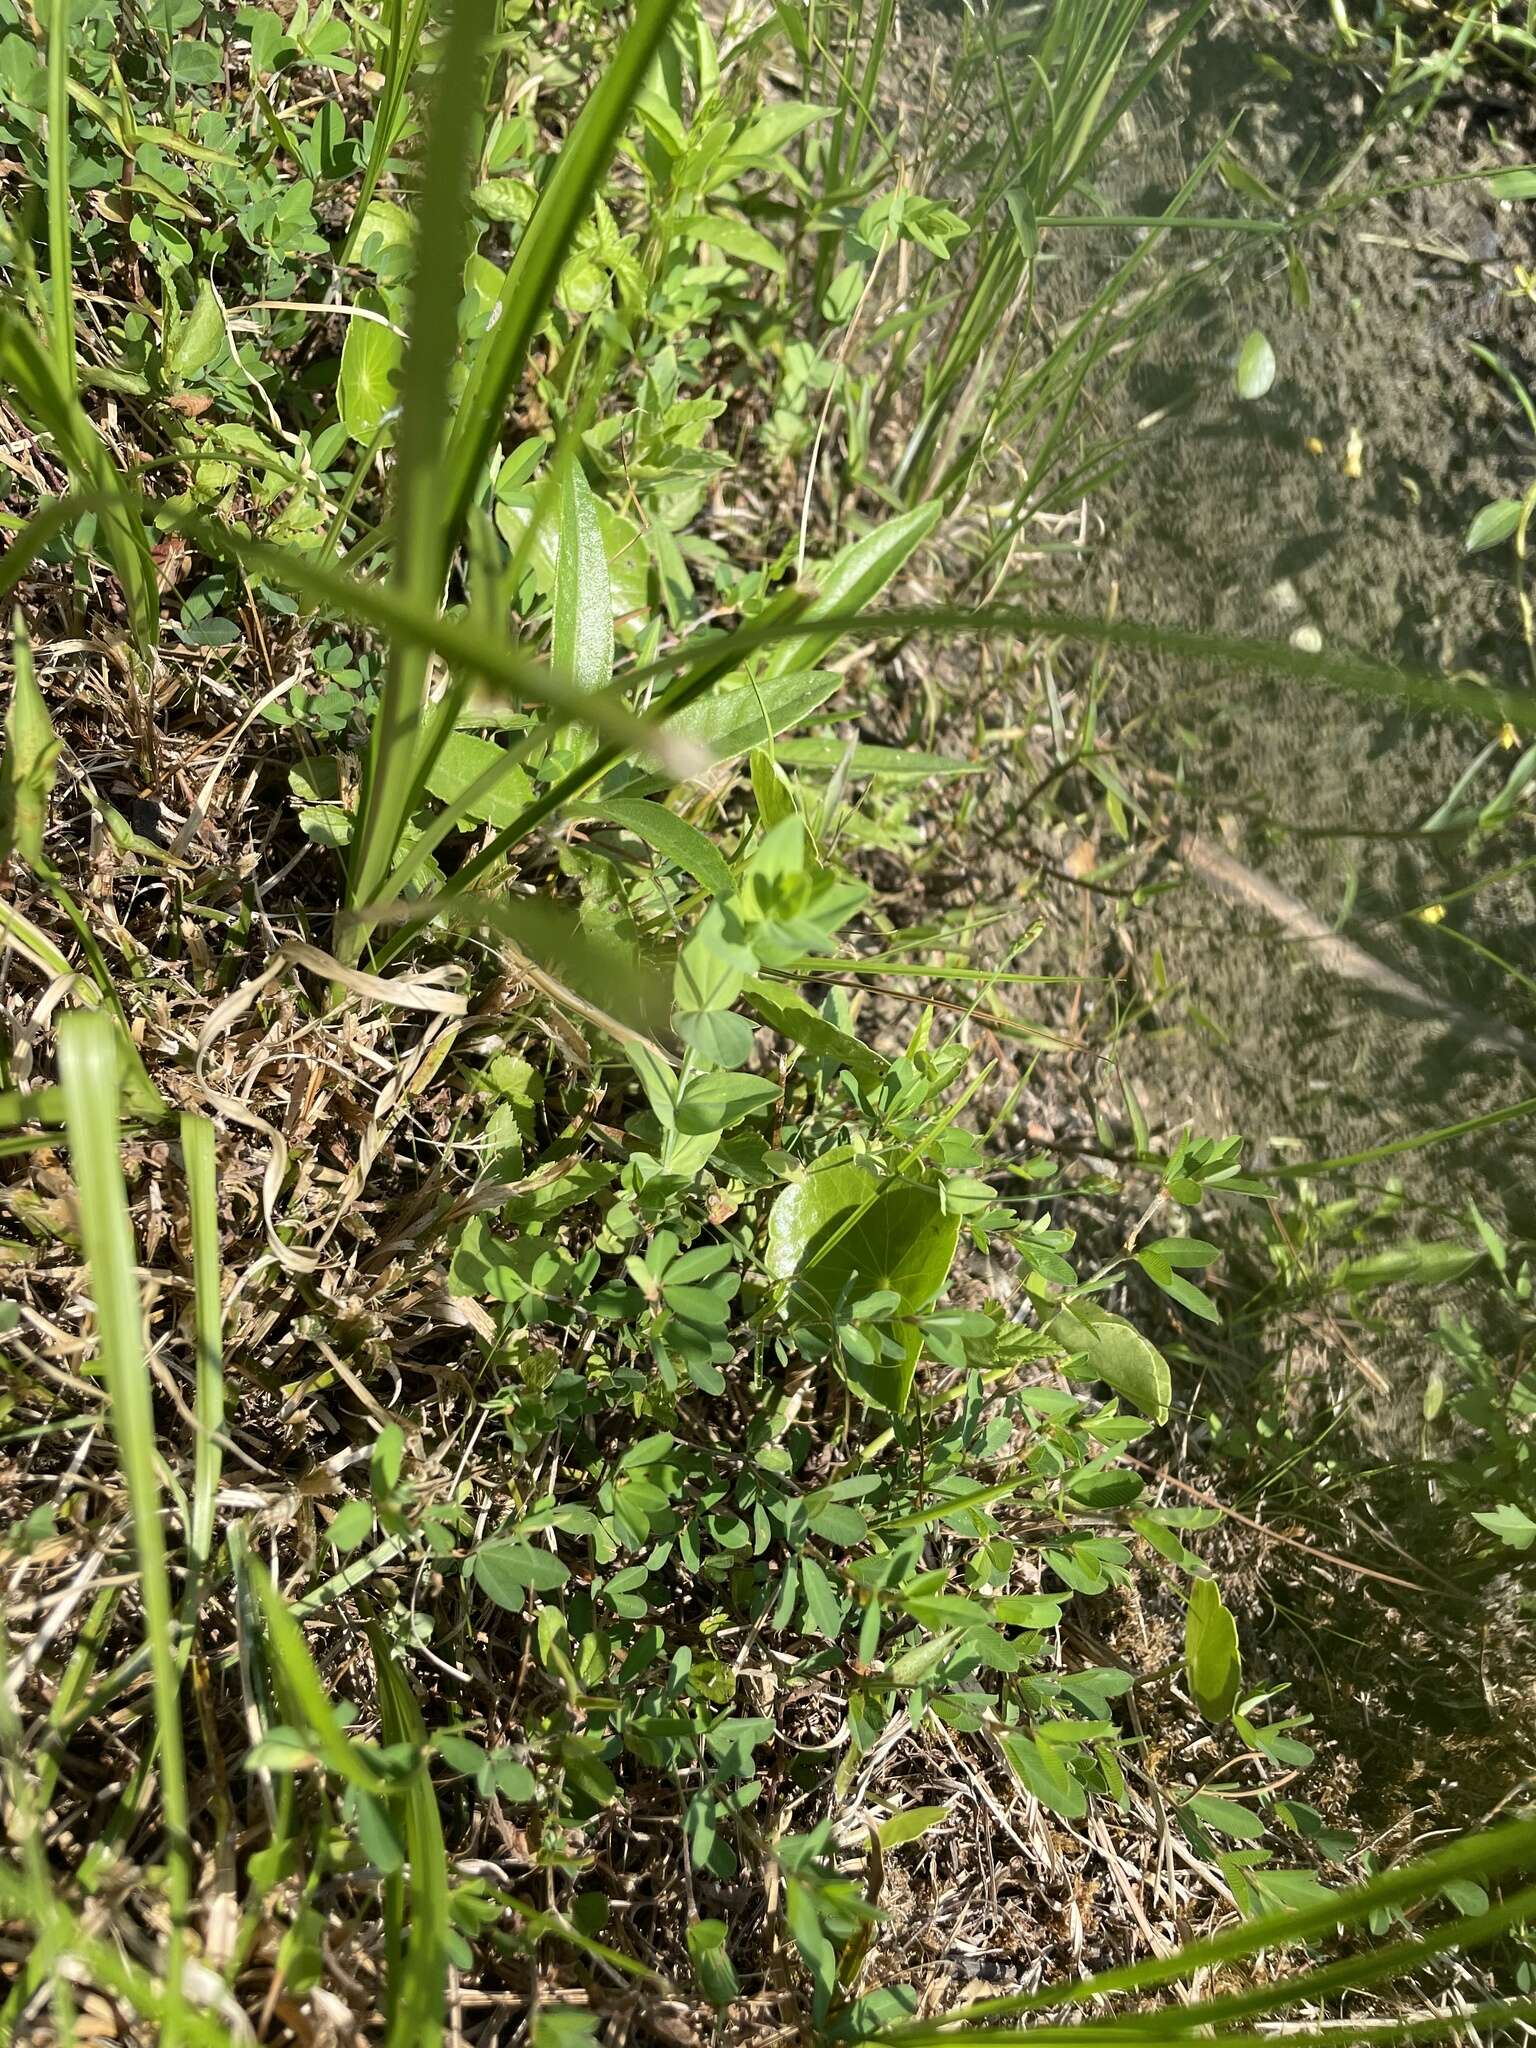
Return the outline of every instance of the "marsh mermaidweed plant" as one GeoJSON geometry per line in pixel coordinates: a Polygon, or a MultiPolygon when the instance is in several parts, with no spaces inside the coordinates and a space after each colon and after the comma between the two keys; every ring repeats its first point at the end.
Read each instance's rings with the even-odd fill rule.
{"type": "MultiPolygon", "coordinates": [[[[854,860],[864,789],[973,770],[802,726],[857,724],[856,663],[874,645],[938,630],[1125,640],[1136,628],[1031,609],[882,604],[942,568],[948,517],[1024,443],[1038,456],[979,558],[994,567],[1034,508],[1098,461],[1076,403],[1145,316],[1153,235],[1040,363],[1027,358],[1038,259],[1072,193],[1194,21],[1085,0],[1038,21],[987,12],[966,51],[1015,120],[964,196],[913,183],[886,108],[894,9],[739,17],[673,0],[545,14],[515,0],[215,13],[178,0],[119,34],[107,9],[57,0],[40,23],[0,10],[4,135],[28,182],[7,234],[0,364],[26,456],[0,585],[18,601],[0,812],[13,886],[0,911],[15,992],[0,1107],[8,1196],[4,1449],[15,1474],[0,1709],[10,1836],[0,1869],[5,2037],[205,2040],[336,2037],[590,2040],[607,2020],[677,2039],[770,2026],[828,2039],[1052,2034],[1239,2040],[1272,2012],[1349,2013],[1351,2040],[1452,2031],[1491,2014],[1355,2001],[1519,1927],[1535,1830],[1520,1822],[1336,1889],[1319,1816],[1288,1791],[1312,1755],[1284,1701],[1252,1678],[1202,1539],[1220,1512],[1166,1503],[1129,1450],[1168,1420],[1176,1394],[1163,1354],[1119,1309],[1131,1254],[1081,1271],[1071,1230],[991,1159],[973,1123],[972,1027],[1027,1041],[1022,971],[931,969],[947,934],[895,924],[854,860]],[[960,1795],[913,1797],[942,1753],[1002,1819],[1105,1842],[1159,1812],[1238,1926],[1158,1957],[933,2016],[892,1916],[889,1862],[949,1837],[960,1795]],[[1141,1670],[1100,1648],[1084,1617],[1141,1587],[1178,1617],[1175,1654],[1141,1670]],[[1198,1783],[1149,1754],[1145,1718],[1203,1755],[1198,1783]],[[1364,1922],[1366,1942],[1330,1961],[1303,1953],[1364,1922]]],[[[1157,1164],[1165,1233],[1135,1250],[1136,1270],[1195,1315],[1216,1247],[1184,1223],[1257,1193],[1236,1141],[1187,1139],[1157,1164]]],[[[1409,696],[1432,680],[1191,639],[1186,651],[1409,696]]],[[[1500,719],[1521,703],[1450,685],[1437,701],[1500,719]]]]}

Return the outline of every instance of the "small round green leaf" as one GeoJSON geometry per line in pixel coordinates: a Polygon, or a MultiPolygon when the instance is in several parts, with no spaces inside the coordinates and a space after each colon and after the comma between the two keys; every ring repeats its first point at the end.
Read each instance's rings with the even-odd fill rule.
{"type": "Polygon", "coordinates": [[[1263,398],[1274,384],[1277,367],[1274,352],[1265,334],[1260,329],[1254,329],[1245,338],[1238,353],[1235,370],[1235,386],[1238,397],[1246,401],[1253,401],[1263,398]]]}

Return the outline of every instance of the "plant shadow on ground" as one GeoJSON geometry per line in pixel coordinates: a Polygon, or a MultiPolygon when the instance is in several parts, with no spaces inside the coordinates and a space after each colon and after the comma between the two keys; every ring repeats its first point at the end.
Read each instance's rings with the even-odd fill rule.
{"type": "MultiPolygon", "coordinates": [[[[996,769],[935,822],[924,858],[928,894],[897,917],[1002,913],[990,940],[999,959],[1047,914],[1026,964],[1075,985],[1037,994],[1032,1013],[1070,1049],[1053,1062],[983,1030],[1000,1161],[1046,1146],[1113,1180],[1136,1145],[1132,1122],[1106,1106],[1124,1077],[1163,1148],[1180,1129],[1246,1133],[1256,1165],[1336,1157],[1497,1110],[1533,1091],[1534,1066],[1319,967],[1261,911],[1205,892],[1178,854],[1180,833],[1205,833],[1431,995],[1531,1031],[1536,852],[1528,811],[1499,831],[1420,832],[1465,773],[1464,809],[1494,799],[1518,757],[1457,724],[1143,657],[1117,657],[1102,679],[1076,657],[1018,672],[949,650],[927,669],[944,702],[928,719],[898,697],[885,738],[940,732],[996,769]],[[1086,765],[1061,773],[1063,728],[1082,734],[1089,706],[1123,806],[1086,765]]],[[[1315,633],[1322,646],[1502,680],[1521,677],[1528,660],[1504,557],[1465,554],[1467,529],[1482,505],[1525,489],[1536,450],[1518,406],[1469,341],[1529,385],[1536,363],[1519,269],[1536,259],[1534,210],[1460,179],[1469,162],[1526,158],[1536,146],[1528,94],[1476,80],[1448,92],[1416,131],[1388,133],[1353,167],[1344,190],[1422,185],[1349,207],[1303,238],[1305,306],[1282,254],[1211,266],[1152,345],[1103,400],[1102,431],[1132,436],[1133,451],[1080,571],[1043,552],[1028,573],[1059,593],[1081,573],[1131,616],[1239,633],[1315,633]],[[1265,398],[1239,401],[1229,365],[1252,326],[1269,335],[1280,369],[1265,398]]],[[[1527,1577],[1513,1553],[1483,1543],[1437,1481],[1458,1425],[1426,1436],[1425,1385],[1447,1360],[1433,1333],[1440,1315],[1469,1315],[1508,1377],[1529,1362],[1528,1323],[1506,1313],[1488,1261],[1456,1282],[1341,1294],[1318,1279],[1280,1299],[1268,1229],[1226,1204],[1205,1230],[1231,1249],[1218,1290],[1229,1326],[1214,1337],[1142,1285],[1126,1310],[1182,1363],[1189,1419],[1174,1470],[1331,1560],[1229,1523],[1227,1567],[1257,1669],[1290,1678],[1341,1762],[1328,1807],[1382,1831],[1476,1820],[1529,1784],[1536,1746],[1526,1667],[1527,1577]]],[[[1380,80],[1338,61],[1323,23],[1301,34],[1257,8],[1202,30],[1114,170],[1106,205],[1156,215],[1200,156],[1233,128],[1241,161],[1272,190],[1305,204],[1364,136],[1380,80]]],[[[1514,1245],[1536,1235],[1536,1123],[1527,1118],[1323,1185],[1362,1201],[1321,1264],[1405,1238],[1466,1239],[1469,1197],[1514,1245]]],[[[1126,1201],[1092,1191],[1058,1207],[1106,1259],[1122,1248],[1126,1201]]],[[[1117,248],[1109,233],[1059,259],[1085,300],[1117,248]]]]}
{"type": "MultiPolygon", "coordinates": [[[[538,833],[570,791],[535,731],[524,756],[548,800],[511,879],[678,949],[674,1024],[682,1079],[602,1003],[626,978],[552,980],[513,944],[495,961],[447,920],[384,995],[418,1016],[330,1003],[349,962],[302,949],[313,927],[340,951],[334,854],[355,820],[375,823],[393,748],[400,843],[366,884],[351,874],[353,908],[392,878],[419,766],[411,718],[376,725],[365,795],[348,817],[345,749],[374,706],[352,685],[283,707],[298,723],[254,743],[209,808],[201,762],[229,674],[185,610],[162,701],[121,706],[116,669],[92,666],[90,686],[58,708],[69,753],[53,843],[133,975],[147,1055],[175,1100],[215,1110],[225,1123],[213,1235],[240,1267],[214,1323],[229,1354],[228,1577],[188,1575],[191,1709],[154,1702],[163,1757],[194,1724],[214,1838],[139,1795],[154,1791],[131,1575],[110,1574],[86,1644],[50,1640],[131,1519],[160,1528],[147,1423],[137,1433],[140,1494],[128,1514],[104,1432],[85,1288],[107,1267],[51,1138],[30,1134],[9,1195],[26,1313],[11,1330],[19,1410],[16,1487],[35,1512],[11,1534],[18,1571],[49,1620],[25,1646],[32,1734],[57,1797],[49,1843],[67,1889],[98,1848],[122,1874],[123,1926],[148,1972],[164,1925],[160,1832],[184,1878],[195,1851],[242,1931],[217,1994],[303,2034],[283,1987],[319,1987],[359,2027],[382,2005],[405,2043],[412,2004],[447,1982],[449,1959],[540,2044],[590,2038],[599,2014],[672,2043],[721,2032],[710,2005],[805,2034],[855,2019],[856,1994],[920,1966],[929,2000],[959,1997],[973,1974],[1080,1990],[1083,1964],[1168,1948],[1230,1898],[1257,1902],[1184,1795],[1221,1770],[1237,1793],[1296,1758],[1282,1723],[1233,1721],[1240,1675],[1201,1561],[1177,1537],[1207,1519],[1152,1522],[1155,1555],[1190,1576],[1217,1623],[1217,1683],[1178,1692],[1194,1597],[1154,1565],[1143,1597],[1125,1511],[1142,1497],[1117,1451],[1167,1413],[1161,1362],[1128,1324],[1116,1340],[1061,1310],[1049,1289],[1074,1284],[1058,1240],[1010,1237],[967,1130],[949,1124],[965,1048],[944,1049],[871,1003],[889,1068],[847,1032],[835,997],[808,1021],[786,983],[820,990],[819,965],[860,903],[806,825],[840,817],[824,789],[785,774],[765,746],[736,793],[684,805],[718,835],[629,799],[633,840],[582,814],[538,833]],[[1089,1349],[1140,1415],[1082,1408],[1055,1366],[1089,1349]],[[137,785],[156,770],[184,815],[169,805],[108,825],[89,776],[156,807],[137,785]],[[825,1166],[842,1189],[832,1225],[796,1240],[792,1217],[825,1166]],[[993,1313],[992,1243],[1047,1281],[1028,1328],[1020,1273],[993,1313]],[[957,1294],[967,1307],[937,1309],[961,1217],[982,1218],[957,1294]],[[544,1983],[591,1994],[579,2024],[563,2030],[544,1983]],[[842,1148],[851,1130],[896,1171],[874,1178],[842,1148]],[[919,1338],[932,1349],[918,1403],[904,1400],[919,1338]],[[855,1401],[899,1382],[902,1395],[866,1416],[855,1401]],[[778,976],[737,1010],[750,969],[778,976]]],[[[159,1132],[132,1135],[124,1151],[137,1244],[116,1243],[120,1327],[138,1344],[135,1265],[166,1400],[207,1473],[209,1348],[180,1166],[159,1132]]],[[[585,467],[525,443],[529,471],[547,458],[560,502],[563,546],[518,625],[550,628],[557,666],[612,671],[617,619],[664,632],[648,581],[631,605],[610,570],[641,549],[639,528],[610,551],[585,467]]],[[[1027,1062],[988,1081],[1000,1143],[1021,1100],[1046,1139],[1101,1131],[1102,1056],[1139,989],[1111,962],[1114,934],[1064,918],[1074,985],[1045,1018],[1078,1064],[1039,1084],[1027,1062]]],[[[896,929],[968,888],[1013,896],[1018,852],[997,870],[958,840],[951,892],[920,901],[903,860],[873,858],[896,929]]],[[[49,694],[59,697],[79,607],[73,559],[39,573],[25,594],[47,626],[49,694]]],[[[611,237],[544,340],[575,379],[589,294],[640,288],[611,237]]],[[[861,605],[911,560],[933,525],[926,507],[889,519],[878,491],[861,605]]],[[[701,32],[650,113],[662,191],[711,48],[701,32]]],[[[791,558],[748,569],[717,538],[696,557],[725,614],[750,609],[791,558]]],[[[729,208],[673,237],[773,269],[773,246],[729,208]]],[[[302,626],[252,634],[239,702],[280,688],[273,660],[313,653],[302,626]]],[[[776,537],[793,526],[779,499],[813,437],[812,411],[780,419],[778,465],[764,470],[776,537]]],[[[1125,1192],[1105,1178],[1080,1191],[1086,1244],[1125,1234],[1125,1192]]],[[[680,531],[707,505],[737,540],[757,479],[723,507],[682,464],[680,531]]],[[[1009,843],[1022,822],[1017,784],[985,791],[967,825],[1009,843]]],[[[494,582],[513,556],[493,530],[472,549],[469,596],[489,559],[498,646],[515,593],[494,582]]],[[[19,1084],[31,1080],[39,1016],[19,1003],[14,1036],[19,1084]]],[[[1197,1416],[1201,1354],[1180,1321],[1183,1414],[1197,1416]]],[[[941,673],[921,653],[885,665],[897,692],[941,673]]],[[[508,161],[530,168],[547,153],[536,122],[512,133],[508,161]]],[[[722,409],[711,397],[683,416],[691,456],[722,409]]],[[[1270,1662],[1259,1621],[1278,1580],[1255,1578],[1253,1661],[1270,1662]]],[[[116,1099],[97,1120],[97,1161],[118,1159],[116,1099]]],[[[624,496],[632,477],[590,443],[594,476],[624,496]]],[[[749,360],[732,432],[763,415],[749,360]]],[[[1306,1826],[1276,1808],[1283,1848],[1309,1860],[1306,1826]]],[[[19,1093],[7,1111],[46,1122],[47,1090],[19,1093]]],[[[1236,1839],[1270,1823],[1217,1799],[1236,1839]]],[[[1214,1545],[1242,1588],[1243,1549],[1230,1531],[1214,1545]]],[[[1112,1298],[1158,1316],[1132,1272],[1112,1298]]],[[[943,208],[913,213],[930,243],[948,238],[943,208]]],[[[414,639],[394,648],[396,682],[425,657],[414,639]]],[[[915,1993],[864,2010],[860,2025],[909,2011],[915,1993]]],[[[544,425],[558,396],[545,382],[529,415],[544,425]]],[[[39,1941],[59,1923],[24,1896],[39,1941]]]]}

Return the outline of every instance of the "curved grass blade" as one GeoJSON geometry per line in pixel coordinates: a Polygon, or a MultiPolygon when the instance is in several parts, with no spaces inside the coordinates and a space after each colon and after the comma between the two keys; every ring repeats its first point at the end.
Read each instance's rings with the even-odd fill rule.
{"type": "Polygon", "coordinates": [[[351,261],[368,210],[391,151],[400,137],[406,89],[419,54],[427,10],[427,0],[411,0],[407,12],[407,0],[389,0],[389,39],[384,66],[385,86],[374,112],[370,148],[349,227],[336,263],[343,268],[351,261]]]}
{"type": "MultiPolygon", "coordinates": [[[[851,611],[818,618],[817,624],[835,638],[856,635],[868,639],[904,638],[929,633],[1052,638],[1221,665],[1248,674],[1269,674],[1378,701],[1404,703],[1442,715],[1453,713],[1496,727],[1507,722],[1518,731],[1536,732],[1536,693],[1476,684],[1347,655],[1305,654],[1284,643],[1003,603],[970,609],[951,606],[851,611]]],[[[793,635],[795,629],[777,620],[746,627],[709,645],[710,652],[730,652],[737,660],[793,635]]],[[[619,680],[624,689],[688,669],[695,657],[686,642],[619,680]]]]}
{"type": "Polygon", "coordinates": [[[48,222],[50,267],[51,341],[55,364],[67,393],[73,398],[78,388],[73,292],[72,241],[70,219],[69,45],[69,0],[50,0],[47,31],[48,112],[47,131],[48,222]]]}
{"type": "Polygon", "coordinates": [[[312,1739],[316,1755],[331,1773],[356,1789],[375,1797],[387,1796],[389,1787],[346,1733],[306,1645],[301,1627],[263,1564],[252,1555],[244,1563],[261,1610],[273,1677],[286,1708],[312,1739]]]}
{"type": "MultiPolygon", "coordinates": [[[[469,238],[469,170],[484,120],[482,83],[486,42],[494,16],[493,0],[454,0],[444,49],[436,74],[428,128],[424,186],[417,228],[409,339],[402,369],[395,480],[396,538],[391,581],[401,600],[435,614],[441,591],[439,481],[447,437],[450,369],[457,346],[457,315],[469,238]]],[[[381,700],[372,722],[350,861],[350,903],[371,900],[396,857],[416,781],[416,764],[427,708],[428,656],[421,644],[393,640],[381,700]]],[[[366,933],[358,930],[349,943],[360,945],[366,933]]]]}
{"type": "Polygon", "coordinates": [[[159,601],[155,570],[137,507],[137,497],[118,472],[104,441],[26,321],[12,309],[0,309],[0,377],[14,388],[20,409],[35,428],[51,436],[78,489],[90,498],[100,523],[105,546],[123,590],[132,634],[141,651],[148,652],[158,644],[159,601]]]}
{"type": "Polygon", "coordinates": [[[212,1552],[215,1501],[222,1462],[219,1436],[224,1424],[223,1344],[215,1130],[208,1118],[184,1112],[180,1120],[180,1137],[187,1182],[193,1265],[196,1378],[195,1411],[197,1421],[190,1542],[192,1569],[188,1593],[194,1597],[207,1573],[212,1552]]]}
{"type": "MultiPolygon", "coordinates": [[[[1479,1832],[1430,1855],[1410,1861],[1316,1904],[1277,1911],[1184,1946],[1170,1956],[1121,1966],[1075,1982],[1061,1982],[1036,1992],[983,2000],[935,2020],[899,2024],[876,2037],[887,2042],[905,2042],[914,2048],[933,2039],[968,2039],[965,2027],[971,2021],[1019,2017],[1065,2006],[1078,2006],[1114,1993],[1139,1993],[1180,1982],[1198,1971],[1217,1968],[1270,1949],[1286,1948],[1363,1921],[1378,1907],[1399,1906],[1433,1895],[1458,1878],[1480,1881],[1536,1863],[1536,1821],[1525,1821],[1479,1832]]],[[[1276,1987],[1276,2004],[1287,2002],[1284,1985],[1276,1987]]]]}
{"type": "Polygon", "coordinates": [[[433,2048],[441,2038],[450,1933],[448,1863],[440,1817],[424,1751],[427,1738],[419,1708],[381,1630],[370,1625],[368,1632],[377,1677],[382,1737],[387,1745],[410,1745],[423,1752],[400,1797],[409,1867],[408,1935],[399,1964],[398,1977],[389,1987],[389,2019],[384,2048],[433,2048]]]}
{"type": "Polygon", "coordinates": [[[504,280],[490,332],[467,385],[447,451],[440,562],[444,567],[462,530],[481,475],[500,434],[507,405],[523,373],[529,346],[545,314],[569,249],[611,159],[627,114],[672,18],[679,0],[639,0],[631,27],[560,151],[558,164],[543,190],[504,280]]]}
{"type": "MultiPolygon", "coordinates": [[[[1457,1915],[1423,1935],[1400,1940],[1362,1954],[1351,1955],[1283,1981],[1286,2004],[1311,2003],[1372,1984],[1402,1982],[1435,1956],[1451,1952],[1463,1954],[1485,1946],[1536,1917],[1536,1886],[1524,1886],[1509,1897],[1473,1916],[1457,1915]]],[[[1251,1990],[1218,1995],[1178,2009],[1178,2024],[1189,2029],[1272,2010],[1275,1986],[1266,1984],[1251,1990]]],[[[1131,2019],[1128,2024],[1151,2026],[1161,2015],[1152,2014],[1131,2019]]]]}
{"type": "Polygon", "coordinates": [[[1267,1181],[1306,1180],[1367,1165],[1494,1128],[1536,1114],[1536,1095],[1480,1115],[1382,1144],[1354,1154],[1275,1167],[1255,1167],[1246,1169],[1253,1179],[1267,1181]]]}
{"type": "Polygon", "coordinates": [[[78,1012],[60,1020],[59,1055],[69,1141],[79,1198],[80,1218],[110,1406],[110,1422],[129,1501],[149,1657],[167,1841],[169,1932],[166,1963],[164,2040],[173,2044],[182,2037],[182,1978],[192,1873],[187,1794],[169,1576],[155,1450],[155,1424],[148,1367],[144,1356],[133,1238],[118,1149],[119,1046],[113,1020],[105,1011],[78,1012]]]}

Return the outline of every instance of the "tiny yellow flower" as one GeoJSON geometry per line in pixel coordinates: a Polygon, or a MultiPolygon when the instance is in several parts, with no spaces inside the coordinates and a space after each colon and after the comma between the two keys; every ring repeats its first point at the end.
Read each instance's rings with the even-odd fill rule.
{"type": "Polygon", "coordinates": [[[1351,428],[1342,465],[1342,472],[1345,477],[1352,480],[1359,480],[1363,474],[1364,440],[1357,428],[1351,428]]]}
{"type": "Polygon", "coordinates": [[[1499,734],[1499,742],[1502,749],[1506,751],[1514,750],[1519,744],[1519,737],[1514,726],[1506,720],[1501,726],[1499,734]]]}
{"type": "Polygon", "coordinates": [[[1325,442],[1320,438],[1314,435],[1306,438],[1304,445],[1308,453],[1315,457],[1322,457],[1326,452],[1325,442]]]}
{"type": "Polygon", "coordinates": [[[1440,903],[1434,903],[1421,908],[1417,913],[1418,919],[1428,925],[1437,925],[1445,919],[1446,911],[1444,904],[1440,903]]]}

